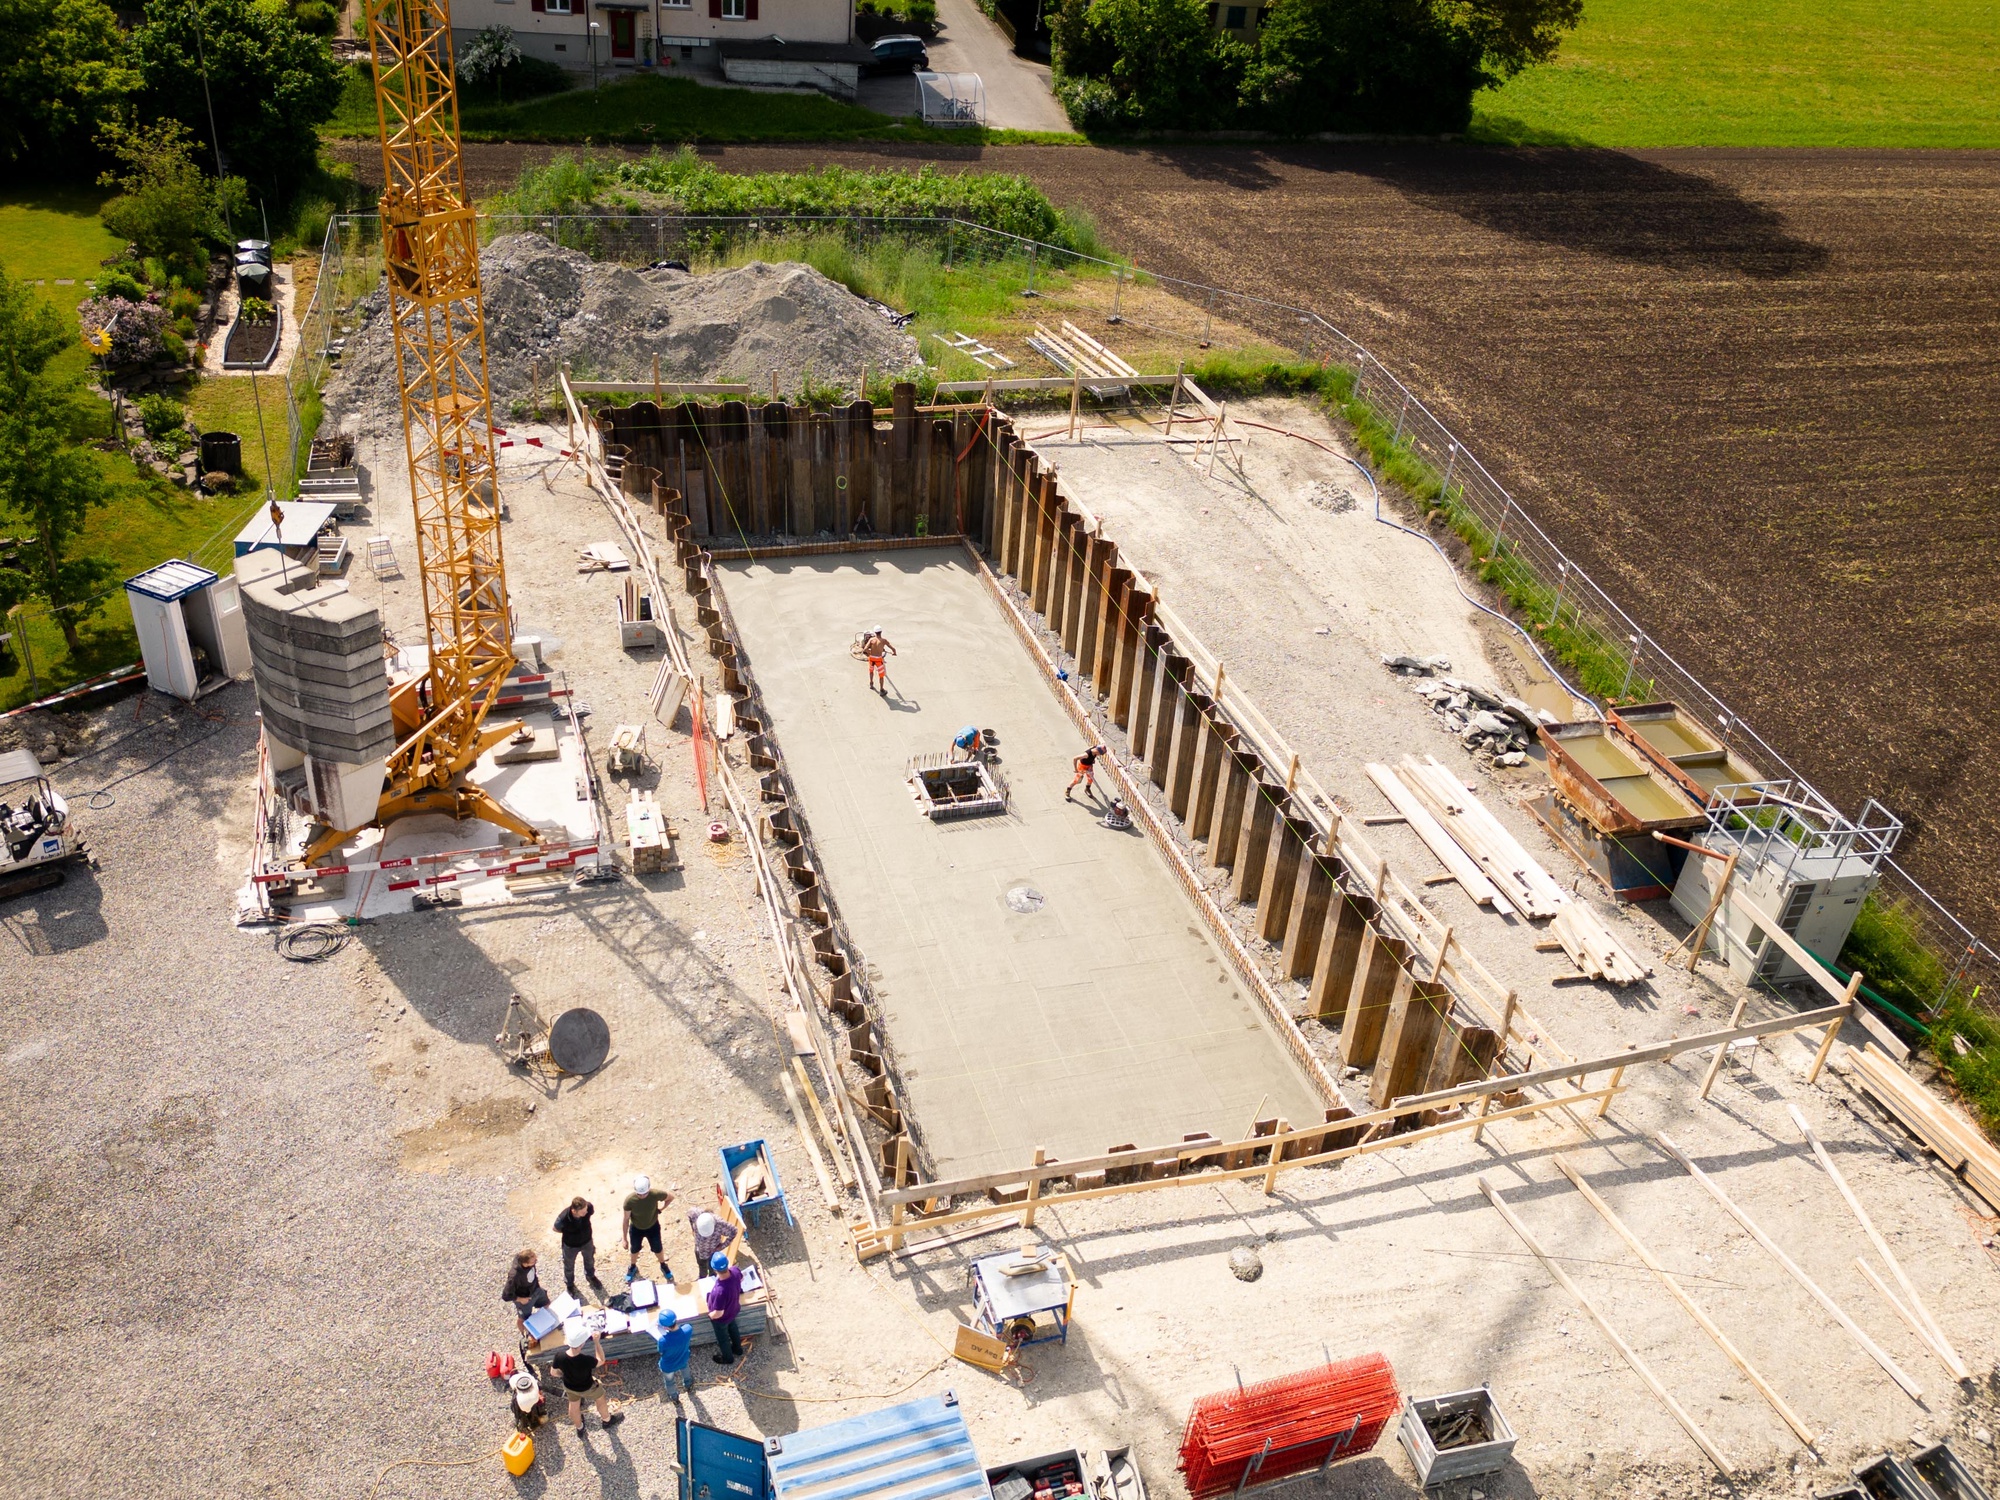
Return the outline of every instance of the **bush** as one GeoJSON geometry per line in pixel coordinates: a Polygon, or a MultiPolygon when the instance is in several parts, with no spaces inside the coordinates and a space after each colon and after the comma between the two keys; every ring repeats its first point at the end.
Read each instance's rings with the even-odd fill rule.
{"type": "Polygon", "coordinates": [[[121,190],[99,211],[104,225],[115,235],[136,245],[147,263],[147,280],[164,285],[171,268],[199,274],[208,246],[226,241],[215,185],[202,172],[193,159],[193,138],[184,126],[172,120],[137,126],[118,125],[107,131],[101,143],[119,159],[123,170],[104,173],[99,182],[121,190]]]}
{"type": "Polygon", "coordinates": [[[239,310],[239,320],[254,323],[269,322],[273,317],[273,308],[270,302],[261,298],[249,297],[242,300],[239,310]]]}
{"type": "Polygon", "coordinates": [[[935,0],[907,0],[904,12],[904,18],[912,27],[928,30],[937,26],[938,12],[935,0]]]}
{"type": "Polygon", "coordinates": [[[544,168],[526,170],[504,208],[527,214],[561,214],[593,201],[603,188],[620,185],[645,191],[692,215],[820,215],[950,217],[1091,254],[1099,248],[1077,220],[1065,217],[1029,179],[1015,174],[942,171],[928,164],[917,171],[824,167],[802,172],[741,174],[723,172],[687,147],[670,156],[658,152],[638,162],[557,156],[544,168]]]}
{"type": "Polygon", "coordinates": [[[1074,127],[1084,133],[1118,131],[1130,123],[1125,106],[1109,82],[1103,79],[1065,76],[1056,82],[1055,93],[1074,127]]]}
{"type": "Polygon", "coordinates": [[[577,86],[577,77],[551,61],[524,55],[473,84],[461,84],[461,100],[474,104],[518,103],[530,99],[564,92],[577,86]]]}
{"type": "Polygon", "coordinates": [[[115,369],[148,361],[161,352],[166,313],[163,308],[142,301],[136,302],[120,297],[102,297],[85,300],[76,310],[85,342],[93,354],[104,358],[115,369]]]}
{"type": "Polygon", "coordinates": [[[172,329],[164,329],[160,336],[161,351],[178,366],[188,363],[189,357],[188,346],[182,337],[172,329]]]}
{"type": "Polygon", "coordinates": [[[93,292],[100,297],[114,297],[135,303],[145,300],[147,290],[130,272],[115,269],[91,282],[93,292]]]}
{"type": "Polygon", "coordinates": [[[195,339],[197,332],[197,325],[192,317],[182,316],[174,321],[171,330],[173,334],[183,341],[195,339]]]}
{"type": "Polygon", "coordinates": [[[292,11],[293,20],[301,31],[313,36],[330,37],[336,32],[338,25],[338,14],[322,0],[302,0],[292,11]]]}
{"type": "MultiPolygon", "coordinates": [[[[197,293],[185,287],[177,287],[170,292],[166,300],[166,307],[169,315],[177,320],[187,319],[191,325],[201,306],[201,299],[197,293]]],[[[192,336],[191,332],[182,336],[192,336]]]]}
{"type": "Polygon", "coordinates": [[[181,404],[164,395],[148,394],[140,397],[136,403],[142,425],[149,438],[158,441],[186,427],[186,413],[181,404]]]}

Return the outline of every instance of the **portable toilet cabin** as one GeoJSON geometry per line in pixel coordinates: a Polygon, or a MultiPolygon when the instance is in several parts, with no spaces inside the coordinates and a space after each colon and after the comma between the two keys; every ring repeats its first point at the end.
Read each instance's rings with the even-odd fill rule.
{"type": "Polygon", "coordinates": [[[235,580],[183,560],[170,560],[128,580],[125,587],[150,686],[184,701],[226,684],[233,676],[250,668],[248,637],[235,580]]]}

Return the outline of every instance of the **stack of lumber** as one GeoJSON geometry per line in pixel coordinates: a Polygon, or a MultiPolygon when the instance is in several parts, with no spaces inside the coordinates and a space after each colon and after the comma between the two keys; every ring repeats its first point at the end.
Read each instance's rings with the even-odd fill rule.
{"type": "Polygon", "coordinates": [[[1978,1127],[1906,1073],[1874,1044],[1847,1052],[1847,1066],[1852,1078],[1996,1210],[2000,1212],[2000,1153],[1978,1127]]]}
{"type": "Polygon", "coordinates": [[[1433,758],[1405,756],[1393,775],[1380,766],[1368,766],[1370,776],[1477,902],[1485,899],[1461,871],[1469,858],[1474,873],[1511,908],[1528,919],[1553,919],[1551,931],[1583,975],[1618,985],[1638,983],[1649,971],[1588,908],[1560,886],[1452,771],[1433,758]]]}
{"type": "Polygon", "coordinates": [[[1041,354],[1066,375],[1080,376],[1083,383],[1096,397],[1123,396],[1129,393],[1129,380],[1137,377],[1137,370],[1100,342],[1065,321],[1060,335],[1038,324],[1026,343],[1041,354]]]}
{"type": "Polygon", "coordinates": [[[1469,898],[1479,905],[1494,905],[1499,897],[1496,889],[1471,856],[1462,849],[1391,769],[1381,764],[1369,763],[1364,767],[1371,780],[1456,880],[1469,898]]]}

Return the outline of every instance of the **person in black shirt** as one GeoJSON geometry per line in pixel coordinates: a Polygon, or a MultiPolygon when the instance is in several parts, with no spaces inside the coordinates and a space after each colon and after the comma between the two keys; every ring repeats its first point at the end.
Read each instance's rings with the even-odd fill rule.
{"type": "Polygon", "coordinates": [[[1065,800],[1072,800],[1071,794],[1079,784],[1083,785],[1090,796],[1097,797],[1094,779],[1095,766],[1098,759],[1108,754],[1107,747],[1101,743],[1095,745],[1074,760],[1074,776],[1065,791],[1065,800]]]}
{"type": "Polygon", "coordinates": [[[602,1353],[601,1340],[597,1334],[579,1330],[568,1337],[566,1351],[552,1361],[562,1377],[570,1417],[580,1434],[584,1429],[583,1407],[593,1401],[603,1426],[608,1429],[623,1421],[623,1414],[610,1414],[607,1395],[597,1378],[597,1370],[602,1353]]]}
{"type": "Polygon", "coordinates": [[[550,1296],[539,1281],[536,1253],[531,1249],[524,1248],[516,1253],[510,1273],[503,1287],[502,1300],[513,1304],[518,1319],[524,1322],[531,1312],[549,1306],[550,1296]]]}
{"type": "Polygon", "coordinates": [[[588,1283],[602,1298],[604,1289],[595,1272],[593,1221],[594,1206],[579,1194],[556,1219],[552,1227],[561,1239],[566,1288],[571,1296],[581,1298],[576,1286],[575,1267],[577,1259],[581,1257],[588,1283]]]}

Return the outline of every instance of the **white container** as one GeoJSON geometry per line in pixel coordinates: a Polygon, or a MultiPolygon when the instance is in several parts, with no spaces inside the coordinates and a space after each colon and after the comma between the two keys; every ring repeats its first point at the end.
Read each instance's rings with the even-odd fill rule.
{"type": "Polygon", "coordinates": [[[1406,1396],[1398,1438],[1414,1465],[1420,1486],[1427,1488],[1453,1480],[1499,1471],[1510,1455],[1518,1438],[1493,1399],[1489,1386],[1424,1398],[1406,1396]],[[1439,1449],[1434,1438],[1452,1419],[1468,1412],[1476,1413],[1488,1435],[1486,1440],[1439,1449]]]}

